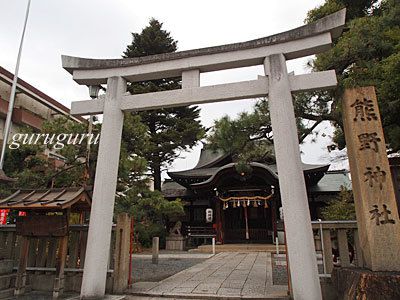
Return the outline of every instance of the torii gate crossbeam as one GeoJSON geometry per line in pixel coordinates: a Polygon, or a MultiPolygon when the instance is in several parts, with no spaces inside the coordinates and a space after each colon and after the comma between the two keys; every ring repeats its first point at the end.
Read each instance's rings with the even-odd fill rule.
{"type": "Polygon", "coordinates": [[[287,73],[286,60],[314,54],[327,50],[330,46],[332,39],[339,36],[345,22],[345,8],[313,23],[282,33],[248,42],[129,59],[90,59],[62,56],[63,67],[73,75],[73,79],[79,84],[88,85],[107,84],[107,91],[104,97],[93,100],[72,102],[71,114],[77,115],[104,114],[98,156],[87,247],[81,293],[81,298],[103,297],[105,290],[107,264],[109,252],[123,119],[123,111],[135,111],[250,98],[268,96],[279,178],[279,182],[285,220],[288,254],[291,273],[292,290],[294,299],[321,299],[321,293],[307,195],[301,165],[300,154],[292,98],[292,93],[310,90],[333,88],[337,85],[335,71],[318,72],[296,76],[287,73]],[[200,82],[200,73],[256,65],[264,64],[265,76],[260,76],[257,80],[201,87],[200,82]],[[182,76],[182,89],[177,90],[135,95],[126,92],[126,81],[130,82],[182,76]]]}

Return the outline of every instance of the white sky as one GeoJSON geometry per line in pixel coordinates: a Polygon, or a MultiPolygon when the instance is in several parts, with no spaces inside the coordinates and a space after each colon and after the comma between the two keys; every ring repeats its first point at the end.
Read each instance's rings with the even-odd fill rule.
{"type": "MultiPolygon", "coordinates": [[[[178,40],[178,50],[184,50],[250,40],[277,33],[303,25],[307,11],[323,3],[323,0],[257,0],[247,1],[225,0],[203,1],[163,0],[134,1],[123,0],[32,0],[19,74],[20,77],[68,107],[72,101],[88,99],[87,88],[76,84],[61,66],[61,54],[94,58],[119,58],[131,40],[131,32],[139,32],[147,25],[150,18],[154,17],[164,23],[164,29],[170,31],[173,38],[178,40]]],[[[27,0],[0,0],[0,66],[14,72],[27,0]]],[[[254,100],[237,101],[202,105],[201,118],[203,125],[210,127],[214,120],[227,114],[233,117],[239,112],[251,109],[254,100]]],[[[329,124],[322,124],[318,129],[327,136],[318,138],[318,143],[307,142],[301,146],[303,153],[302,161],[310,163],[325,163],[328,159],[326,148],[332,131],[329,124]]],[[[253,67],[239,70],[201,74],[202,85],[256,79],[257,75],[263,75],[262,67],[253,67]]],[[[201,146],[197,146],[193,152],[182,154],[182,158],[174,162],[173,169],[178,170],[192,168],[197,161],[201,146]]],[[[305,72],[307,58],[288,62],[288,69],[298,74],[305,72]]]]}

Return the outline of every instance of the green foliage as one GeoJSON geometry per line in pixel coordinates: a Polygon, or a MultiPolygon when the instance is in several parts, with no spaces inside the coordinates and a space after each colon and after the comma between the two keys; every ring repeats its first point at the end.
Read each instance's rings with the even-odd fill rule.
{"type": "Polygon", "coordinates": [[[117,198],[115,209],[116,213],[127,212],[133,216],[135,221],[135,233],[142,246],[147,247],[151,246],[152,238],[154,236],[159,236],[162,244],[164,243],[165,239],[168,220],[184,214],[183,204],[180,199],[178,199],[171,201],[166,200],[159,191],[151,191],[142,187],[135,187],[126,192],[126,195],[117,198]]]}
{"type": "Polygon", "coordinates": [[[177,50],[177,41],[174,40],[167,31],[162,29],[162,23],[153,18],[149,21],[149,26],[145,27],[140,34],[138,33],[132,33],[133,43],[130,45],[128,45],[126,51],[124,51],[124,57],[137,57],[157,54],[164,53],[173,52],[177,50]]]}
{"type": "MultiPolygon", "coordinates": [[[[83,139],[82,143],[71,144],[65,143],[63,148],[56,150],[57,153],[65,159],[65,166],[61,167],[62,168],[53,167],[53,173],[49,179],[48,186],[57,187],[66,187],[88,185],[92,185],[94,181],[95,163],[97,159],[97,155],[98,145],[91,145],[90,159],[91,163],[88,172],[93,176],[89,176],[89,180],[86,180],[85,167],[87,151],[87,139],[83,139]]],[[[88,132],[88,124],[75,122],[64,117],[58,117],[44,122],[41,131],[49,135],[72,134],[73,136],[85,134],[88,132]]],[[[54,142],[46,145],[41,146],[51,151],[54,147],[56,140],[54,142]]],[[[100,126],[96,124],[93,128],[93,134],[95,135],[100,132],[100,126]]]]}
{"type": "Polygon", "coordinates": [[[215,122],[211,132],[207,137],[208,147],[215,150],[220,149],[227,153],[231,154],[235,160],[242,162],[247,162],[254,161],[268,163],[272,163],[275,161],[273,149],[272,130],[270,123],[270,119],[268,105],[267,101],[263,100],[255,104],[254,111],[250,113],[246,112],[241,113],[238,118],[233,120],[229,116],[225,116],[215,122]]]}
{"type": "MultiPolygon", "coordinates": [[[[154,185],[156,190],[161,190],[161,169],[171,163],[179,154],[182,151],[190,149],[204,136],[205,130],[199,120],[200,109],[196,106],[183,107],[163,109],[136,113],[131,113],[135,116],[139,116],[141,120],[147,127],[148,144],[140,150],[137,154],[143,157],[148,161],[150,171],[154,179],[154,185]]],[[[149,25],[143,29],[141,33],[132,33],[133,39],[132,44],[128,45],[123,57],[137,57],[158,54],[173,52],[177,50],[177,41],[174,41],[169,32],[162,29],[162,23],[154,19],[151,19],[149,25]]],[[[157,80],[138,82],[130,84],[128,89],[132,94],[136,94],[177,89],[180,88],[180,78],[166,78],[157,80]]],[[[131,121],[128,117],[123,125],[128,128],[131,121]]],[[[128,150],[135,142],[127,142],[128,150]]]]}
{"type": "MultiPolygon", "coordinates": [[[[94,182],[95,169],[97,160],[98,144],[91,144],[89,163],[89,169],[87,169],[86,159],[87,155],[87,146],[88,138],[82,139],[82,143],[68,144],[66,139],[63,148],[56,150],[57,155],[65,162],[57,166],[54,162],[45,155],[45,151],[54,151],[53,147],[57,143],[55,138],[52,143],[44,144],[44,138],[38,140],[38,144],[35,145],[21,144],[18,149],[8,150],[5,161],[5,171],[7,175],[18,179],[16,183],[11,186],[7,185],[4,189],[17,188],[40,188],[80,186],[84,185],[91,186],[94,182]]],[[[142,178],[147,166],[145,159],[132,153],[143,148],[146,143],[146,128],[140,122],[140,118],[131,118],[135,119],[128,124],[132,126],[125,128],[121,149],[119,168],[118,185],[118,191],[124,191],[138,180],[142,178]],[[126,146],[129,143],[130,147],[126,146]]],[[[49,135],[70,134],[74,137],[78,135],[78,142],[83,134],[88,133],[88,124],[75,122],[64,117],[60,117],[44,121],[41,132],[49,135]]],[[[100,132],[101,124],[94,124],[92,132],[95,137],[100,132]]],[[[32,130],[28,128],[23,128],[20,133],[24,133],[33,134],[32,130]]]]}
{"type": "MultiPolygon", "coordinates": [[[[46,185],[51,174],[50,167],[47,160],[42,155],[37,155],[40,150],[40,146],[36,145],[21,145],[19,149],[7,150],[4,163],[4,170],[8,177],[19,179],[14,183],[0,183],[0,196],[4,197],[12,194],[12,188],[17,188],[21,187],[30,188],[37,188],[35,187],[46,185]]],[[[21,133],[29,134],[33,131],[29,128],[22,128],[21,133]]]]}
{"type": "Polygon", "coordinates": [[[336,199],[332,200],[322,211],[322,216],[324,220],[356,220],[356,216],[355,211],[353,195],[352,191],[342,186],[339,194],[336,199]]]}
{"type": "Polygon", "coordinates": [[[346,7],[346,19],[349,20],[356,18],[362,17],[372,12],[377,6],[378,0],[326,0],[325,3],[318,7],[309,11],[307,14],[306,22],[308,23],[313,22],[323,17],[338,11],[346,7]]]}
{"type": "Polygon", "coordinates": [[[295,107],[297,116],[318,124],[324,120],[331,121],[337,129],[334,140],[341,149],[345,146],[341,112],[341,98],[343,90],[350,87],[374,85],[376,88],[386,140],[394,151],[400,150],[400,121],[398,117],[400,110],[400,2],[396,0],[386,0],[382,1],[362,0],[353,1],[347,0],[327,0],[323,5],[310,11],[306,21],[311,22],[343,7],[347,7],[347,22],[343,35],[335,41],[332,49],[317,56],[310,64],[314,71],[320,71],[334,69],[338,76],[338,88],[330,92],[320,92],[299,94],[295,99],[295,107]]]}
{"type": "MultiPolygon", "coordinates": [[[[46,149],[51,151],[57,140],[54,139],[52,144],[44,145],[44,138],[40,138],[37,144],[32,145],[21,143],[19,149],[9,149],[6,153],[4,170],[7,175],[18,180],[12,184],[5,184],[2,189],[10,191],[14,189],[61,187],[77,186],[81,185],[84,179],[84,163],[81,161],[85,158],[86,152],[86,143],[79,145],[67,145],[62,149],[57,150],[57,154],[65,160],[66,167],[57,167],[53,160],[48,158],[45,154],[46,149]]],[[[85,133],[86,125],[71,121],[63,117],[45,121],[43,124],[41,133],[45,133],[50,135],[62,133],[65,134],[76,134],[85,133]]],[[[22,128],[20,133],[31,134],[35,133],[29,128],[22,128]]]]}

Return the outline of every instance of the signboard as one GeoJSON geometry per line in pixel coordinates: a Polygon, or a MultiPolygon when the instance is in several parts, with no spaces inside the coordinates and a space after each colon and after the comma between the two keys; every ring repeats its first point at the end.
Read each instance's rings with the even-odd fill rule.
{"type": "Polygon", "coordinates": [[[400,271],[400,222],[390,169],[386,152],[386,146],[374,87],[362,87],[345,90],[343,102],[343,118],[352,182],[358,227],[360,241],[366,267],[374,271],[400,271]]]}
{"type": "Polygon", "coordinates": [[[5,225],[7,222],[7,218],[9,211],[9,209],[0,209],[0,225],[5,225]]]}
{"type": "Polygon", "coordinates": [[[68,224],[67,215],[50,215],[52,216],[44,215],[28,215],[20,217],[22,216],[17,217],[16,224],[16,231],[18,235],[26,236],[45,237],[43,236],[52,237],[60,237],[68,235],[68,224]]]}

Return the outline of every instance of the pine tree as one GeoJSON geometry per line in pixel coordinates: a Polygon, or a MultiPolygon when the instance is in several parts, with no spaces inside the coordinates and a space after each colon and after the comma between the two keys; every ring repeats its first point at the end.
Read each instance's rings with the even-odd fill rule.
{"type": "Polygon", "coordinates": [[[228,116],[225,116],[220,119],[215,121],[211,131],[207,138],[207,147],[216,150],[221,150],[225,153],[230,154],[235,161],[244,164],[250,162],[274,163],[275,161],[272,130],[268,106],[268,102],[264,100],[256,104],[253,112],[242,112],[236,119],[232,119],[228,116]]]}
{"type": "MultiPolygon", "coordinates": [[[[191,149],[204,135],[205,131],[199,120],[198,121],[200,110],[196,105],[189,107],[180,107],[141,112],[131,114],[140,116],[142,122],[148,127],[149,145],[138,154],[146,158],[149,164],[149,169],[154,179],[154,186],[156,190],[161,190],[161,176],[162,168],[168,165],[178,156],[181,151],[191,149]]],[[[124,53],[123,57],[138,57],[173,52],[177,50],[177,41],[174,40],[167,31],[162,29],[163,24],[154,19],[151,19],[148,26],[143,29],[141,33],[132,33],[133,40],[124,53]]],[[[163,79],[131,83],[127,89],[133,94],[136,94],[163,91],[168,90],[179,89],[181,85],[181,78],[167,78],[163,79]]],[[[128,149],[134,144],[127,145],[128,149]]],[[[128,118],[124,125],[127,126],[128,118]]]]}
{"type": "Polygon", "coordinates": [[[361,86],[372,85],[376,88],[386,141],[394,151],[400,150],[400,88],[400,2],[396,0],[326,0],[324,4],[308,12],[306,22],[309,23],[345,7],[347,8],[346,24],[343,34],[335,41],[331,50],[317,55],[309,64],[314,71],[320,71],[334,69],[338,77],[338,88],[332,91],[317,92],[301,94],[295,98],[295,107],[297,116],[314,123],[314,127],[323,121],[330,121],[336,128],[334,142],[342,149],[345,145],[342,122],[341,105],[342,92],[346,88],[361,86]]]}

